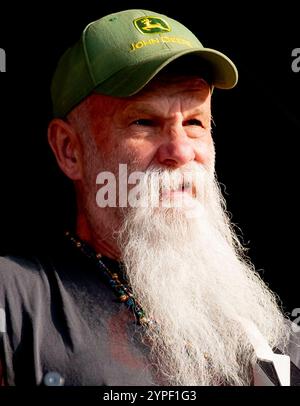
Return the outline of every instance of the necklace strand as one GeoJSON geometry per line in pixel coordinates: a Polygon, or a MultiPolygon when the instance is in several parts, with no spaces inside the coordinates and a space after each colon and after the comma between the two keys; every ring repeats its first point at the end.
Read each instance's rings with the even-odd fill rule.
{"type": "Polygon", "coordinates": [[[89,245],[67,230],[65,233],[66,238],[79,250],[87,257],[93,261],[101,272],[106,282],[113,291],[117,298],[119,302],[125,304],[127,308],[131,310],[135,317],[137,324],[142,325],[147,325],[152,321],[147,318],[144,311],[138,303],[134,296],[125,276],[122,277],[118,272],[110,270],[103,261],[102,258],[104,258],[101,253],[96,253],[89,245]]]}

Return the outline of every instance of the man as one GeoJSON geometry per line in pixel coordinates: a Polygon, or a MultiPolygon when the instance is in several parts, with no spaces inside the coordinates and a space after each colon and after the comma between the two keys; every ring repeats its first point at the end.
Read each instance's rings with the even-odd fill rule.
{"type": "Polygon", "coordinates": [[[9,385],[61,385],[290,385],[290,367],[292,374],[291,384],[299,384],[299,358],[295,334],[276,303],[276,298],[255,272],[231,225],[214,175],[215,151],[211,131],[211,98],[214,87],[224,89],[235,87],[238,72],[231,60],[218,51],[205,48],[187,28],[171,18],[147,10],[129,10],[107,16],[87,26],[78,42],[62,56],[53,79],[52,90],[54,118],[49,125],[48,139],[60,168],[74,183],[77,201],[76,229],[67,232],[64,238],[33,258],[6,257],[1,260],[0,306],[3,311],[0,353],[3,383],[9,385]],[[285,353],[293,355],[292,363],[285,353]]]}

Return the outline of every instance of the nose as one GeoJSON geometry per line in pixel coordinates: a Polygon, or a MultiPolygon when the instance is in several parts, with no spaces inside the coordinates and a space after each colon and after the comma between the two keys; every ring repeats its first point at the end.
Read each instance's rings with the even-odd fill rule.
{"type": "Polygon", "coordinates": [[[177,124],[165,132],[164,138],[164,142],[160,145],[157,151],[157,161],[162,165],[176,168],[185,165],[191,161],[195,160],[195,152],[194,147],[191,139],[187,135],[184,130],[181,124],[177,124]]]}

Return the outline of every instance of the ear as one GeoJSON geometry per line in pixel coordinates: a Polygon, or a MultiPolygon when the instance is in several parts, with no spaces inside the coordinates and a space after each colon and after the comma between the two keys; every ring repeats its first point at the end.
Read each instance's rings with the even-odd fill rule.
{"type": "Polygon", "coordinates": [[[81,179],[82,175],[82,161],[81,146],[77,134],[71,125],[67,122],[61,119],[55,119],[50,122],[48,129],[48,141],[55,156],[59,166],[61,169],[70,179],[75,180],[81,179]]]}

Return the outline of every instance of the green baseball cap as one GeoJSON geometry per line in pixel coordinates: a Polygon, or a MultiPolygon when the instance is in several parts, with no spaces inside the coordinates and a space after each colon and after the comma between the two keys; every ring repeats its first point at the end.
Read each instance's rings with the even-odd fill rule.
{"type": "Polygon", "coordinates": [[[236,85],[238,78],[237,70],[234,64],[229,58],[219,51],[204,47],[194,34],[178,21],[152,11],[135,9],[123,11],[108,15],[87,25],[83,31],[80,40],[65,52],[59,61],[52,82],[51,89],[54,117],[63,117],[85,98],[93,92],[119,97],[127,97],[135,94],[141,90],[156,74],[173,61],[186,55],[194,55],[196,62],[199,58],[199,65],[205,61],[210,70],[211,83],[215,88],[230,89],[236,85]]]}

